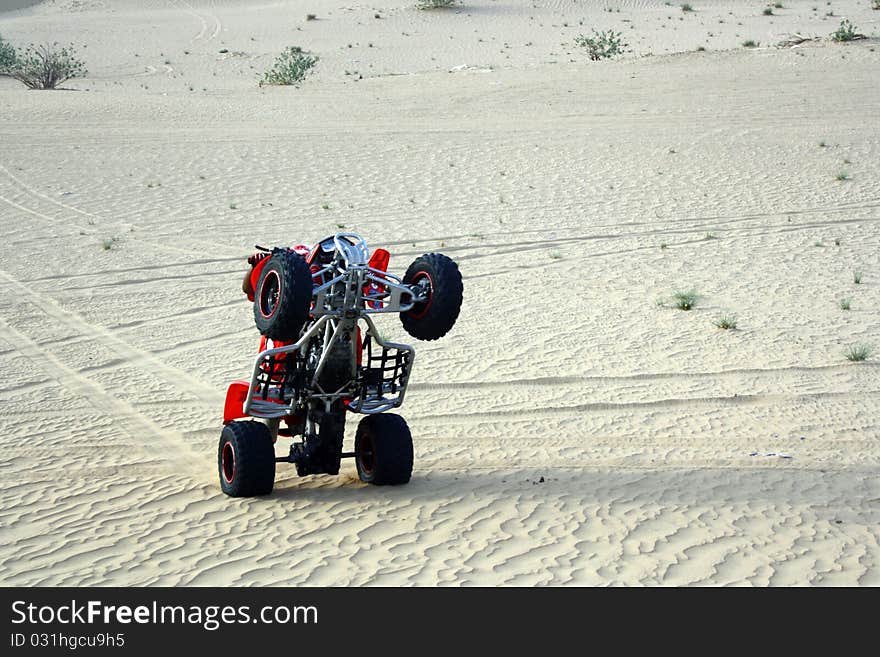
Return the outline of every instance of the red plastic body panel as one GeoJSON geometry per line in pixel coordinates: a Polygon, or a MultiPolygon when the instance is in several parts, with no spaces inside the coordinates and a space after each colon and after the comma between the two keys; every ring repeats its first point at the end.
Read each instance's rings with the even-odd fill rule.
{"type": "Polygon", "coordinates": [[[377,248],[373,253],[370,258],[368,265],[373,268],[384,272],[387,271],[390,259],[390,252],[381,248],[377,248]]]}
{"type": "MultiPolygon", "coordinates": [[[[368,266],[379,271],[386,272],[390,261],[390,253],[384,249],[378,248],[373,253],[368,263],[368,266]]],[[[378,293],[383,291],[384,287],[376,282],[371,282],[364,286],[363,291],[365,295],[378,293]]],[[[366,302],[367,307],[380,308],[382,305],[381,301],[376,300],[366,302]]]]}
{"type": "Polygon", "coordinates": [[[224,416],[223,423],[227,424],[233,420],[245,417],[243,410],[243,406],[248,394],[249,381],[237,380],[231,383],[228,388],[224,408],[224,416]]]}

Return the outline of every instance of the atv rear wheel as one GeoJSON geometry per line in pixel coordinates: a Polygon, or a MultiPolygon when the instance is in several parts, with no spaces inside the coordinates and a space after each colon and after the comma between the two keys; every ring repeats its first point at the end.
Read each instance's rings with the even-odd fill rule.
{"type": "Polygon", "coordinates": [[[291,251],[277,251],[264,266],[254,290],[254,315],[256,325],[261,334],[273,340],[292,341],[298,340],[301,329],[308,319],[312,296],[312,278],[309,266],[301,256],[291,251]]]}
{"type": "Polygon", "coordinates": [[[408,268],[403,278],[403,283],[418,287],[427,294],[427,300],[417,303],[410,311],[399,313],[404,328],[411,336],[423,340],[435,340],[447,334],[458,318],[463,298],[463,287],[461,275],[455,262],[447,256],[437,253],[432,253],[419,256],[408,268]]]}
{"type": "Polygon", "coordinates": [[[218,450],[218,466],[221,488],[225,494],[235,497],[244,497],[270,494],[273,488],[275,472],[275,454],[270,430],[264,423],[253,421],[237,421],[226,424],[221,434],[218,450]]]}
{"type": "Polygon", "coordinates": [[[362,481],[376,485],[400,485],[410,481],[413,465],[413,448],[411,432],[403,417],[391,414],[367,415],[358,425],[355,439],[356,465],[359,477],[362,481]]]}

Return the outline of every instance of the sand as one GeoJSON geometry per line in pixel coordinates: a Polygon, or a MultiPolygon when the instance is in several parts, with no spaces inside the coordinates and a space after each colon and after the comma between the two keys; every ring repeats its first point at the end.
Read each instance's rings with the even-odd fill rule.
{"type": "MultiPolygon", "coordinates": [[[[0,15],[0,35],[16,44],[51,41],[78,43],[90,76],[66,84],[72,91],[37,92],[0,77],[0,585],[878,585],[880,580],[880,359],[849,363],[842,352],[854,342],[880,347],[880,53],[877,38],[842,45],[821,39],[790,50],[771,47],[790,33],[827,37],[845,15],[866,35],[879,32],[880,16],[865,0],[789,1],[770,18],[753,2],[695,2],[691,14],[659,2],[582,3],[485,0],[448,11],[418,11],[407,1],[371,5],[312,2],[57,0],[0,15]],[[403,414],[415,434],[415,473],[409,486],[387,488],[362,485],[350,460],[339,477],[299,477],[282,465],[271,498],[231,499],[219,492],[215,460],[226,384],[248,373],[258,336],[238,283],[253,245],[315,241],[342,225],[393,251],[391,268],[400,273],[420,253],[439,250],[458,260],[465,279],[465,305],[453,333],[437,343],[422,343],[403,414]],[[258,87],[259,75],[288,44],[317,52],[320,65],[300,88],[258,87]],[[592,62],[572,41],[592,28],[623,30],[632,50],[615,61],[592,62]],[[672,308],[671,293],[693,287],[701,298],[689,313],[672,308]],[[712,322],[733,313],[739,328],[721,331],[712,322]]],[[[407,337],[395,317],[380,323],[394,339],[407,337]]],[[[349,415],[347,447],[359,418],[349,415]]]]}

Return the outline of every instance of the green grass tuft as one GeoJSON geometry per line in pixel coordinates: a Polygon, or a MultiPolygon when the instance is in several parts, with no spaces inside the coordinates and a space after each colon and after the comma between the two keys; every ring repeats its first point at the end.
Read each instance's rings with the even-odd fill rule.
{"type": "Polygon", "coordinates": [[[673,293],[672,300],[675,308],[687,311],[691,310],[696,304],[699,299],[698,293],[693,289],[686,291],[677,291],[673,293]]]}
{"type": "Polygon", "coordinates": [[[717,318],[713,323],[717,328],[727,330],[735,330],[737,327],[737,321],[735,315],[724,315],[724,316],[717,318]]]}
{"type": "Polygon", "coordinates": [[[848,361],[859,362],[867,360],[873,353],[873,349],[870,345],[863,343],[852,345],[845,350],[844,354],[848,361]]]}

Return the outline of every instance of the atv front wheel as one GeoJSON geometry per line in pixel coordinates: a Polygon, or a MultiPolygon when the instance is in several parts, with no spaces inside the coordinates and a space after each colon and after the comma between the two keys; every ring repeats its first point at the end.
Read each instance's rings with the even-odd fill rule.
{"type": "Polygon", "coordinates": [[[221,434],[218,451],[218,466],[221,488],[225,494],[235,497],[244,497],[270,494],[273,488],[275,472],[275,454],[270,430],[264,423],[253,421],[237,421],[226,424],[221,434]]]}
{"type": "Polygon", "coordinates": [[[463,297],[463,287],[461,275],[455,262],[447,256],[437,253],[431,253],[420,256],[408,267],[402,282],[424,293],[425,300],[415,304],[411,310],[399,314],[404,328],[411,336],[423,340],[435,340],[447,334],[458,318],[463,297]]]}
{"type": "Polygon", "coordinates": [[[401,416],[389,414],[367,415],[358,425],[355,439],[356,465],[359,477],[362,481],[376,485],[400,485],[410,481],[413,465],[413,448],[411,432],[405,420],[401,416]]]}
{"type": "Polygon", "coordinates": [[[292,251],[276,251],[263,268],[254,291],[254,315],[256,325],[261,334],[273,340],[294,341],[298,339],[301,329],[308,319],[312,296],[312,278],[309,266],[301,256],[292,251]]]}

